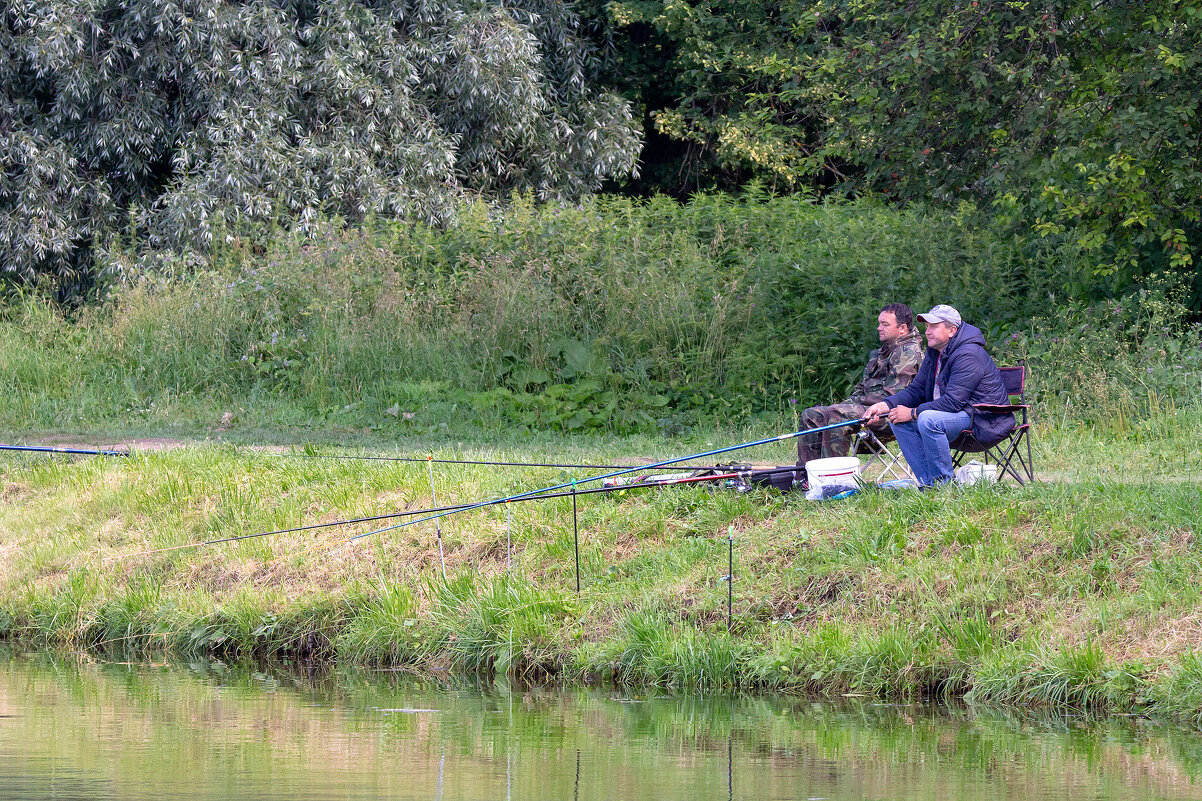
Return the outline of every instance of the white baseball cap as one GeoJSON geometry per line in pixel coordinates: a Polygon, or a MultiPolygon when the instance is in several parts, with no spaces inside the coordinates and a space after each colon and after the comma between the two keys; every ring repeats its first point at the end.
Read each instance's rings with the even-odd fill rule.
{"type": "Polygon", "coordinates": [[[935,306],[927,313],[917,315],[917,319],[925,323],[932,323],[939,322],[948,323],[958,328],[962,323],[962,319],[960,314],[953,306],[940,304],[935,306]]]}

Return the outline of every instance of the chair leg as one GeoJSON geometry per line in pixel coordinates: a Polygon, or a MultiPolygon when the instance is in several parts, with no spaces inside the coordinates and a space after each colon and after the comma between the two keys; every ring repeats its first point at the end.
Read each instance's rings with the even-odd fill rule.
{"type": "MultiPolygon", "coordinates": [[[[1028,428],[1022,428],[1013,438],[1007,450],[1006,456],[1008,465],[1013,462],[1017,462],[1028,482],[1034,481],[1034,475],[1028,428]],[[1025,459],[1022,452],[1025,447],[1027,454],[1025,459]]],[[[1024,483],[1017,474],[1017,469],[1012,468],[1012,472],[1020,484],[1024,483]]]]}
{"type": "Polygon", "coordinates": [[[855,457],[862,455],[868,455],[868,460],[863,469],[869,469],[878,461],[884,464],[878,448],[870,438],[871,434],[868,430],[863,429],[855,432],[852,436],[848,455],[855,457]]]}
{"type": "Polygon", "coordinates": [[[889,475],[893,480],[914,479],[913,472],[909,470],[908,465],[903,465],[901,455],[887,452],[890,458],[886,464],[883,456],[879,457],[884,465],[881,475],[882,478],[889,475]]]}
{"type": "Polygon", "coordinates": [[[1030,469],[1024,460],[1020,448],[1020,441],[1024,432],[1020,432],[1018,436],[1010,438],[1003,450],[988,449],[987,453],[993,451],[994,458],[1002,473],[1010,475],[1020,486],[1025,484],[1033,479],[1030,469]],[[1013,462],[1017,462],[1023,473],[1028,475],[1026,482],[1013,462]]]}
{"type": "MultiPolygon", "coordinates": [[[[1016,469],[1011,461],[1007,460],[1005,463],[999,462],[1003,472],[1010,475],[1021,486],[1027,483],[1017,469],[1016,469]]],[[[1015,453],[1015,456],[1021,465],[1021,455],[1015,453]]]]}
{"type": "Polygon", "coordinates": [[[883,468],[877,480],[885,480],[889,477],[896,480],[907,479],[915,480],[913,473],[909,470],[908,465],[904,465],[901,454],[892,452],[870,429],[864,429],[854,438],[850,454],[859,455],[858,442],[867,448],[870,455],[868,466],[879,461],[883,468]]]}

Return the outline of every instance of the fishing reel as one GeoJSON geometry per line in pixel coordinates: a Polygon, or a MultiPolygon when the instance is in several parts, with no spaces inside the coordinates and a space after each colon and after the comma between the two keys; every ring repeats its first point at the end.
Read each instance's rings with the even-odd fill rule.
{"type": "Polygon", "coordinates": [[[796,465],[757,468],[745,463],[732,463],[717,466],[713,469],[718,472],[727,471],[735,473],[735,477],[726,480],[724,486],[739,492],[749,492],[757,488],[769,488],[785,493],[804,488],[805,469],[796,465]]]}

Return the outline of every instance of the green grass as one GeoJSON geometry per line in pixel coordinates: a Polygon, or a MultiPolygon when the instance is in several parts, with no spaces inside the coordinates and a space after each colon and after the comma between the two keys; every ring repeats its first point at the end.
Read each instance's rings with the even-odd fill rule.
{"type": "MultiPolygon", "coordinates": [[[[225,655],[303,655],[361,664],[699,689],[758,689],[898,698],[965,697],[976,704],[1135,711],[1202,721],[1202,671],[1198,665],[1202,502],[1190,432],[1202,430],[1198,411],[1174,410],[1154,441],[1140,427],[1094,434],[1075,426],[1038,429],[1036,463],[1058,480],[1029,487],[974,488],[927,494],[874,491],[840,502],[817,504],[761,492],[744,495],[693,487],[586,497],[579,504],[582,592],[575,594],[570,500],[514,504],[508,533],[504,509],[477,510],[441,520],[448,579],[443,581],[433,525],[424,523],[345,543],[370,525],[300,532],[199,548],[159,550],[210,539],[430,504],[426,465],[304,458],[207,442],[118,460],[5,455],[0,523],[0,634],[34,645],[225,655]],[[726,620],[727,528],[735,527],[734,625],[726,620]]],[[[436,455],[527,460],[603,461],[683,453],[764,435],[765,429],[696,430],[668,445],[654,438],[567,438],[524,444],[521,437],[483,448],[427,442],[436,455]]],[[[434,480],[439,503],[473,501],[559,483],[566,471],[440,466],[434,480]]],[[[789,458],[787,444],[754,455],[767,462],[789,458]]]]}
{"type": "MultiPolygon", "coordinates": [[[[0,317],[0,440],[134,444],[128,460],[0,455],[0,634],[35,644],[248,656],[293,654],[376,665],[701,688],[759,688],[899,697],[964,696],[985,703],[1159,710],[1192,718],[1199,713],[1196,522],[1202,461],[1198,330],[1185,324],[1173,287],[1150,281],[1130,298],[1083,307],[1055,292],[1078,267],[1067,251],[1010,240],[968,220],[886,208],[867,200],[814,206],[799,198],[713,197],[690,201],[597,199],[572,208],[515,201],[502,212],[466,207],[451,230],[376,223],[313,243],[282,236],[259,252],[234,241],[191,277],[138,276],[97,304],[67,311],[9,289],[0,317]],[[1040,486],[925,494],[871,492],[831,505],[686,487],[583,499],[579,509],[582,592],[576,595],[570,500],[513,504],[511,528],[501,508],[443,518],[446,579],[432,523],[408,526],[349,542],[370,523],[183,549],[189,543],[432,505],[426,464],[313,458],[336,450],[520,461],[604,462],[671,457],[792,429],[790,398],[826,402],[845,391],[864,363],[878,306],[900,298],[917,307],[950,300],[987,330],[999,361],[1028,359],[1040,486]],[[736,529],[735,619],[726,627],[726,531],[736,529]],[[187,447],[159,452],[153,438],[181,439],[187,447]],[[246,444],[284,445],[288,453],[253,451],[246,444]]],[[[433,491],[440,504],[479,501],[567,481],[572,472],[438,465],[433,491]]],[[[757,462],[792,463],[791,442],[752,453],[757,462]]]]}

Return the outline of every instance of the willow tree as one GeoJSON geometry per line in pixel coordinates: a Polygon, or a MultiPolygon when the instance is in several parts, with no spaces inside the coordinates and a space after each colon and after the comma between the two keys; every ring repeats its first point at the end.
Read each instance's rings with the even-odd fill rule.
{"type": "Polygon", "coordinates": [[[502,197],[513,191],[531,191],[543,198],[572,198],[633,170],[640,140],[627,103],[597,88],[595,52],[582,32],[580,19],[559,0],[434,0],[246,0],[2,0],[0,7],[0,270],[24,277],[86,274],[97,250],[132,228],[151,248],[204,249],[219,227],[268,222],[309,225],[324,214],[352,221],[373,213],[445,221],[462,194],[502,197]]]}

